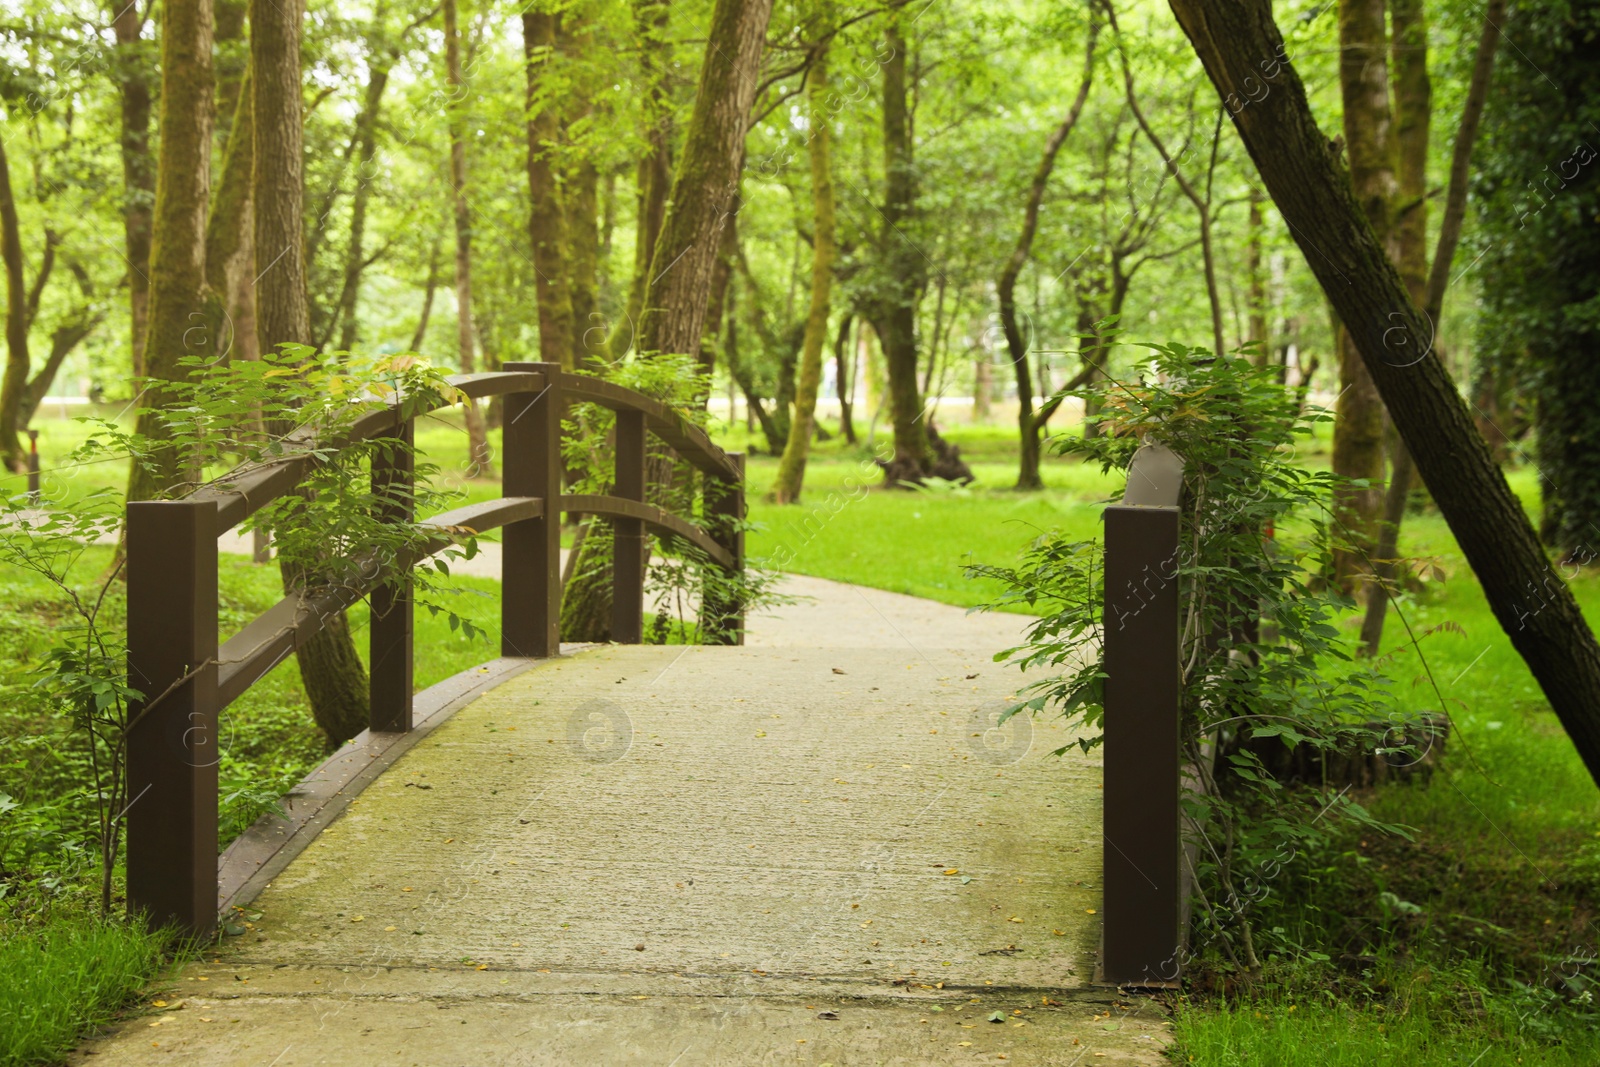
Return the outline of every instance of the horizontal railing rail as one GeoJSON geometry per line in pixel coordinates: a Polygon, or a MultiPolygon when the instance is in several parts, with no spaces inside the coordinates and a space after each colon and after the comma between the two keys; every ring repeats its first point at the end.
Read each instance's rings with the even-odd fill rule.
{"type": "MultiPolygon", "coordinates": [[[[375,733],[411,730],[413,685],[411,567],[466,535],[502,529],[501,654],[504,658],[558,655],[561,586],[560,523],[562,512],[605,517],[613,532],[613,641],[641,642],[648,529],[693,545],[726,574],[743,572],[743,456],[725,452],[683,415],[644,394],[547,364],[521,362],[495,372],[451,377],[448,383],[470,399],[503,396],[502,498],[458,508],[421,522],[425,535],[397,557],[354,561],[357,580],[294,592],[225,641],[218,633],[218,537],[272,502],[294,491],[329,451],[374,438],[393,437],[401,447],[376,450],[371,461],[374,489],[413,484],[414,418],[454,402],[445,395],[384,398],[335,433],[298,430],[285,437],[280,455],[232,471],[180,500],[129,503],[126,515],[129,685],[146,696],[131,708],[127,740],[127,889],[129,908],[156,926],[172,924],[201,937],[213,933],[217,916],[218,714],[343,610],[370,596],[369,729],[375,733]],[[566,404],[597,403],[616,412],[616,457],[610,494],[562,494],[561,426],[566,404]],[[647,502],[647,432],[708,477],[704,509],[709,529],[647,502]]],[[[742,606],[708,583],[700,621],[706,636],[722,643],[743,643],[742,606]]],[[[410,525],[410,493],[378,494],[383,521],[410,525]]]]}

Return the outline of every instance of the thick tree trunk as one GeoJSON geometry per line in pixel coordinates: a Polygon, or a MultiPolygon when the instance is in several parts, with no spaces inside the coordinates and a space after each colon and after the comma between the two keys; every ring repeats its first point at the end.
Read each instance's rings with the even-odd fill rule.
{"type": "Polygon", "coordinates": [[[155,68],[150,52],[155,43],[140,40],[147,6],[125,0],[111,0],[110,9],[117,44],[113,57],[113,70],[120,97],[120,147],[124,181],[123,212],[131,320],[132,372],[136,378],[146,373],[143,364],[148,318],[150,257],[155,197],[155,176],[150,147],[151,89],[155,68]]]}
{"type": "MultiPolygon", "coordinates": [[[[1339,0],[1340,61],[1339,65],[1345,146],[1349,161],[1350,182],[1371,226],[1391,258],[1398,262],[1399,248],[1392,215],[1397,191],[1395,145],[1391,114],[1385,0],[1339,0]]],[[[1344,486],[1335,490],[1334,517],[1350,547],[1334,550],[1334,580],[1348,592],[1374,550],[1384,471],[1384,404],[1347,329],[1339,332],[1340,391],[1335,410],[1331,464],[1333,472],[1345,478],[1366,481],[1366,488],[1344,486]]]]}
{"type": "Polygon", "coordinates": [[[1491,609],[1539,683],[1595,781],[1600,785],[1600,648],[1569,588],[1550,564],[1519,501],[1491,457],[1441,359],[1427,344],[1433,328],[1413,303],[1382,242],[1369,223],[1325,135],[1317,125],[1272,15],[1270,0],[1168,0],[1224,101],[1242,101],[1251,85],[1250,103],[1229,111],[1278,208],[1367,365],[1419,470],[1482,586],[1491,609]]]}
{"type": "MultiPolygon", "coordinates": [[[[457,299],[457,345],[459,369],[464,375],[475,371],[475,336],[472,325],[472,217],[467,192],[467,177],[465,119],[466,95],[463,81],[456,0],[443,0],[447,77],[451,92],[448,120],[450,143],[450,163],[456,236],[455,284],[457,299]]],[[[475,400],[467,399],[462,405],[469,446],[468,474],[477,477],[493,477],[493,469],[483,415],[475,400]]]]}
{"type": "Polygon", "coordinates": [[[831,305],[832,275],[835,252],[835,211],[832,172],[832,136],[829,123],[827,50],[825,44],[815,57],[808,75],[809,127],[809,150],[814,212],[810,302],[798,372],[795,406],[791,427],[775,481],[773,495],[777,504],[799,502],[809,450],[815,424],[815,408],[821,380],[823,348],[826,342],[831,305]]]}
{"type": "MultiPolygon", "coordinates": [[[[311,339],[303,229],[303,159],[300,48],[303,11],[298,0],[252,0],[250,7],[251,77],[250,95],[254,133],[251,197],[253,209],[258,341],[260,352],[273,352],[286,343],[308,344],[311,339]]],[[[356,650],[344,612],[326,618],[323,627],[297,651],[299,670],[314,718],[332,749],[362,731],[368,720],[367,676],[356,650]]],[[[295,595],[316,581],[314,572],[285,559],[280,563],[285,593],[295,595]]]]}
{"type": "Polygon", "coordinates": [[[1064,119],[1047,140],[1043,156],[1034,173],[1024,211],[1022,229],[1001,273],[997,285],[1001,323],[1017,385],[1020,444],[1017,490],[1030,490],[1043,488],[1040,472],[1041,432],[1043,424],[1033,409],[1033,388],[1028,343],[1018,323],[1015,301],[1015,285],[1028,259],[1037,230],[1040,208],[1058,153],[1078,121],[1092,88],[1094,57],[1099,30],[1098,19],[1092,21],[1087,40],[1082,78],[1075,98],[1064,119]]]}
{"type": "Polygon", "coordinates": [[[574,312],[569,284],[570,273],[564,211],[551,155],[559,136],[559,121],[551,89],[543,84],[556,42],[556,15],[534,11],[523,14],[524,50],[527,67],[528,145],[528,173],[531,202],[529,229],[535,273],[535,293],[538,311],[540,359],[545,362],[557,363],[567,369],[574,368],[574,312]]]}
{"type": "Polygon", "coordinates": [[[698,353],[720,232],[725,225],[743,164],[745,136],[758,79],[761,54],[773,0],[716,0],[712,11],[708,42],[695,101],[660,235],[655,247],[641,313],[638,348],[642,353],[698,353]]]}
{"type": "Polygon", "coordinates": [[[7,351],[3,377],[0,381],[0,460],[8,472],[20,473],[26,470],[25,453],[20,441],[20,411],[30,369],[28,295],[25,279],[19,220],[10,175],[8,154],[0,137],[0,256],[4,262],[7,297],[6,335],[7,351]]]}
{"type": "MultiPolygon", "coordinates": [[[[220,317],[220,302],[205,283],[205,228],[210,187],[211,139],[214,101],[212,17],[211,0],[168,0],[163,9],[160,118],[161,146],[149,260],[149,314],[142,367],[151,384],[143,389],[136,430],[157,443],[168,437],[158,413],[170,400],[161,383],[182,380],[189,372],[179,361],[187,356],[205,356],[215,351],[214,325],[220,317]],[[205,327],[196,330],[196,313],[205,327]]],[[[176,447],[158,447],[149,464],[133,464],[127,497],[131,501],[153,500],[172,489],[184,475],[176,447]]]]}
{"type": "Polygon", "coordinates": [[[934,457],[923,419],[923,401],[917,382],[916,310],[926,283],[926,259],[906,231],[917,211],[918,185],[914,167],[910,112],[907,95],[906,44],[895,16],[885,29],[885,47],[890,54],[881,64],[883,83],[883,133],[886,195],[880,214],[883,222],[877,243],[885,291],[877,300],[870,316],[883,352],[894,441],[894,459],[884,467],[887,485],[918,482],[933,469],[934,457]]]}

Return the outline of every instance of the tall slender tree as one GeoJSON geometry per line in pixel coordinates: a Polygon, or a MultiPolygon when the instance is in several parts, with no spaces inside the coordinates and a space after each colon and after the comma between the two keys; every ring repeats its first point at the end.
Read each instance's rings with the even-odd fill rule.
{"type": "Polygon", "coordinates": [[[834,190],[832,172],[832,139],[828,76],[828,44],[826,38],[817,50],[808,73],[808,141],[813,203],[813,229],[810,303],[797,376],[794,414],[772,493],[777,503],[792,503],[800,500],[809,448],[815,425],[815,410],[821,379],[823,349],[827,339],[836,248],[834,190]]]}
{"type": "MultiPolygon", "coordinates": [[[[1394,223],[1394,203],[1397,195],[1396,148],[1391,105],[1385,0],[1339,0],[1339,73],[1343,112],[1343,135],[1352,187],[1376,236],[1394,261],[1399,261],[1399,236],[1394,223]]],[[[1349,590],[1375,547],[1384,472],[1384,405],[1346,324],[1341,322],[1338,338],[1340,391],[1335,406],[1331,464],[1335,473],[1365,485],[1343,485],[1336,491],[1334,515],[1347,546],[1334,549],[1334,579],[1349,590]]]]}
{"type": "Polygon", "coordinates": [[[143,374],[144,343],[148,320],[150,258],[155,197],[155,175],[150,144],[150,125],[155,65],[152,54],[152,43],[141,39],[149,6],[126,0],[108,0],[116,44],[110,67],[119,92],[120,126],[119,138],[123,177],[123,217],[127,278],[131,324],[131,366],[135,377],[143,374]]]}
{"type": "Polygon", "coordinates": [[[1041,206],[1060,151],[1080,119],[1092,87],[1096,47],[1100,30],[1099,18],[1091,2],[1083,70],[1076,95],[1063,120],[1050,135],[1031,181],[1018,239],[1004,265],[996,285],[1002,327],[1017,386],[1019,437],[1019,470],[1016,488],[1024,490],[1043,488],[1040,472],[1041,432],[1061,403],[1060,396],[1046,401],[1036,412],[1034,404],[1034,374],[1029,354],[1030,338],[1024,336],[1017,312],[1014,289],[1029,258],[1038,227],[1041,206]]]}
{"type": "MultiPolygon", "coordinates": [[[[450,166],[456,236],[455,282],[458,315],[457,346],[460,372],[467,374],[474,372],[476,339],[472,317],[472,210],[467,191],[468,179],[466,149],[467,91],[464,83],[457,0],[442,0],[446,55],[446,66],[450,95],[447,112],[450,146],[450,166]]],[[[468,439],[470,469],[481,477],[492,476],[493,471],[483,416],[474,399],[467,398],[462,406],[468,439]]]]}
{"type": "MultiPolygon", "coordinates": [[[[303,157],[301,46],[303,11],[300,0],[251,0],[249,16],[253,140],[251,189],[258,346],[263,353],[277,350],[284,344],[310,344],[311,332],[307,295],[303,208],[303,157]]],[[[325,620],[323,626],[296,651],[300,673],[315,719],[332,749],[355,735],[367,724],[368,704],[366,672],[355,647],[346,616],[341,612],[325,620]]],[[[286,559],[281,566],[285,592],[294,596],[315,582],[315,575],[286,559]]],[[[288,427],[270,426],[269,431],[281,434],[288,427]]]]}
{"type": "Polygon", "coordinates": [[[531,9],[522,14],[525,59],[527,70],[527,169],[530,193],[529,231],[535,275],[535,294],[538,310],[540,359],[570,369],[574,367],[574,317],[565,212],[554,159],[560,132],[557,92],[548,75],[556,58],[557,16],[545,10],[531,9]]]}

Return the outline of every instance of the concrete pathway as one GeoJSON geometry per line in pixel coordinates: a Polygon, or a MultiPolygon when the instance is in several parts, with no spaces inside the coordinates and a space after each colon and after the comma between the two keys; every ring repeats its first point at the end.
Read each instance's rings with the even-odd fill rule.
{"type": "Polygon", "coordinates": [[[1099,761],[1049,755],[1073,739],[1057,721],[993,723],[1021,676],[992,662],[993,652],[1016,642],[1022,622],[837,583],[793,578],[788,590],[814,598],[752,619],[746,648],[604,646],[541,664],[500,684],[433,729],[351,802],[237,917],[236,935],[150,1000],[150,1014],[127,1020],[70,1060],[80,1064],[671,1064],[1159,1064],[1169,1029],[1155,1006],[1091,984],[1099,925],[1099,761]]]}

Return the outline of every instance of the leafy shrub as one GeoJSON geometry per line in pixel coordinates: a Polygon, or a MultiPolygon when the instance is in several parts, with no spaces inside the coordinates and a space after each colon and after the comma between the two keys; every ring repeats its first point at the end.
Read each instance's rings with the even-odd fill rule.
{"type": "MultiPolygon", "coordinates": [[[[1184,459],[1179,552],[1174,571],[1180,599],[1181,741],[1187,769],[1182,811],[1195,875],[1193,953],[1219,952],[1232,965],[1257,974],[1264,951],[1304,951],[1251,923],[1251,907],[1275,890],[1300,856],[1324,849],[1337,826],[1354,823],[1385,832],[1401,828],[1379,824],[1344,791],[1326,785],[1326,767],[1353,753],[1376,751],[1400,763],[1417,757],[1405,740],[1414,716],[1400,709],[1387,679],[1370,662],[1353,659],[1335,623],[1351,601],[1318,580],[1333,547],[1328,512],[1335,476],[1306,470],[1294,463],[1296,439],[1310,434],[1312,422],[1268,367],[1175,344],[1152,345],[1142,381],[1111,381],[1097,388],[1099,436],[1056,438],[1057,450],[1099,462],[1105,470],[1127,468],[1140,445],[1159,441],[1184,459]]],[[[1103,549],[1097,540],[1073,541],[1049,532],[1036,540],[1017,567],[976,566],[969,573],[999,580],[1006,588],[1000,603],[1023,604],[1042,617],[1030,627],[1026,644],[1002,654],[1023,668],[1049,671],[1011,712],[1052,710],[1083,724],[1085,752],[1100,743],[1103,717],[1103,549]]]]}

